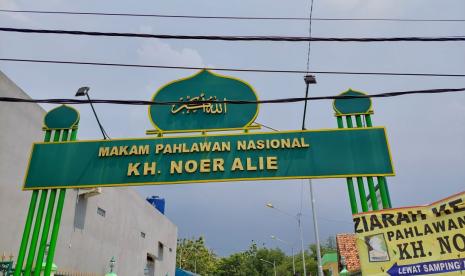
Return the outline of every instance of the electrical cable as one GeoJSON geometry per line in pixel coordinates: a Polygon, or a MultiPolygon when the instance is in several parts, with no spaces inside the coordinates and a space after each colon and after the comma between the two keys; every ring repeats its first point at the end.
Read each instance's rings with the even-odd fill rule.
{"type": "Polygon", "coordinates": [[[255,123],[267,129],[274,131],[280,131],[276,129],[263,124],[256,121],[255,122],[255,123]]]}
{"type": "MultiPolygon", "coordinates": [[[[309,20],[309,32],[308,30],[309,38],[313,37],[312,36],[312,18],[313,10],[314,0],[310,0],[310,5],[309,20]]],[[[310,69],[310,63],[311,45],[311,40],[309,40],[308,43],[307,61],[307,71],[311,70],[310,69]]]]}
{"type": "Polygon", "coordinates": [[[136,33],[106,32],[85,31],[63,30],[39,29],[13,28],[0,27],[0,31],[6,32],[27,33],[49,34],[72,35],[100,36],[105,37],[121,37],[144,38],[172,39],[185,40],[200,40],[223,41],[262,41],[295,42],[306,42],[310,41],[319,42],[362,42],[366,43],[371,42],[442,42],[465,41],[465,36],[426,37],[379,37],[367,38],[345,37],[310,37],[288,36],[238,36],[216,35],[174,35],[158,34],[136,33]]]}
{"type": "MultiPolygon", "coordinates": [[[[302,21],[308,21],[308,17],[258,17],[236,16],[216,16],[182,15],[156,14],[119,13],[89,12],[56,11],[32,10],[22,10],[0,9],[0,12],[9,13],[18,13],[41,14],[74,15],[110,16],[139,17],[171,18],[192,19],[209,19],[232,20],[287,20],[291,21],[295,20],[302,21]]],[[[395,18],[312,18],[313,21],[381,21],[404,22],[465,22],[465,19],[431,19],[425,18],[421,19],[395,18]]]]}
{"type": "MultiPolygon", "coordinates": [[[[464,92],[465,88],[442,88],[438,89],[415,90],[405,91],[399,91],[389,92],[367,95],[347,95],[325,96],[290,98],[286,98],[266,100],[249,101],[247,100],[211,100],[193,101],[187,102],[191,105],[199,105],[207,103],[245,104],[264,104],[287,103],[293,103],[305,101],[326,100],[345,99],[368,98],[382,98],[418,94],[435,94],[464,92]]],[[[91,103],[100,104],[136,105],[166,105],[187,104],[186,102],[180,101],[158,101],[136,100],[123,100],[93,99],[89,100],[83,99],[31,99],[11,97],[0,97],[0,102],[27,103],[38,103],[61,104],[87,104],[91,103]]]]}
{"type": "MultiPolygon", "coordinates": [[[[312,18],[313,10],[314,0],[308,0],[310,1],[309,22],[308,32],[308,36],[310,39],[308,42],[307,60],[306,67],[307,71],[310,71],[310,56],[311,52],[312,24],[312,18]]],[[[307,109],[308,102],[306,101],[305,100],[304,105],[302,117],[302,130],[305,130],[306,117],[307,109]]],[[[306,99],[308,96],[309,90],[309,86],[310,82],[307,82],[307,77],[313,77],[314,80],[314,76],[306,75],[304,78],[306,84],[305,97],[306,99]]],[[[309,180],[310,182],[311,184],[311,180],[309,180]]],[[[316,82],[315,79],[314,82],[316,82]]]]}
{"type": "Polygon", "coordinates": [[[97,66],[124,67],[142,68],[163,69],[199,70],[203,70],[203,69],[215,71],[243,72],[264,73],[280,73],[301,74],[305,74],[309,73],[316,74],[343,75],[364,75],[387,76],[406,76],[429,77],[465,77],[465,74],[450,74],[428,73],[406,73],[384,72],[358,72],[336,71],[315,71],[293,70],[284,70],[262,69],[232,68],[197,67],[193,66],[171,66],[155,65],[133,64],[113,63],[91,62],[75,61],[53,60],[24,59],[8,58],[0,58],[0,61],[13,62],[39,63],[50,64],[84,65],[97,66]]]}

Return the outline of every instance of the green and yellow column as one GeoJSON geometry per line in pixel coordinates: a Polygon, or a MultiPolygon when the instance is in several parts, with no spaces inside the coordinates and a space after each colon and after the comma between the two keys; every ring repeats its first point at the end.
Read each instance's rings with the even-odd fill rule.
{"type": "MultiPolygon", "coordinates": [[[[352,214],[360,213],[359,211],[365,212],[370,210],[379,210],[381,206],[382,209],[391,208],[391,202],[385,176],[368,176],[364,177],[356,177],[357,187],[361,211],[358,207],[357,199],[353,177],[348,177],[346,180],[352,214]],[[381,199],[381,203],[378,202],[377,193],[377,189],[379,189],[381,199]],[[375,186],[375,178],[379,184],[375,186]],[[368,197],[367,192],[366,187],[368,187],[368,197]],[[372,206],[368,206],[370,202],[372,206]]],[[[371,99],[368,97],[359,97],[367,95],[361,92],[350,89],[339,95],[343,96],[352,96],[355,98],[341,99],[336,99],[333,103],[333,107],[337,121],[338,128],[367,128],[372,127],[372,122],[371,115],[373,114],[372,103],[371,99]]]]}
{"type": "MultiPolygon", "coordinates": [[[[34,190],[32,193],[20,246],[13,276],[28,276],[32,275],[37,276],[41,275],[41,270],[45,270],[43,275],[48,276],[52,273],[53,263],[66,193],[66,189],[43,189],[39,190],[34,190]],[[48,254],[44,263],[45,252],[48,244],[49,246],[48,254]],[[50,227],[53,228],[50,234],[50,227]]],[[[76,109],[63,105],[48,112],[44,118],[44,142],[49,143],[64,142],[76,140],[79,120],[79,114],[76,109]]]]}

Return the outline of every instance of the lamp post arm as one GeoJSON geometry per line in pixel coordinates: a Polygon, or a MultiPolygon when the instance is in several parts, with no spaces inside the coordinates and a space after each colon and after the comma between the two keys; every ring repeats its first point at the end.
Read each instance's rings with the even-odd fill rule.
{"type": "Polygon", "coordinates": [[[291,247],[292,247],[292,244],[291,243],[281,239],[277,237],[275,237],[275,239],[291,247]]]}
{"type": "Polygon", "coordinates": [[[107,139],[105,132],[101,123],[98,117],[95,109],[92,103],[89,95],[88,92],[85,94],[89,101],[89,103],[91,107],[98,124],[99,127],[103,136],[104,140],[107,139]]]}

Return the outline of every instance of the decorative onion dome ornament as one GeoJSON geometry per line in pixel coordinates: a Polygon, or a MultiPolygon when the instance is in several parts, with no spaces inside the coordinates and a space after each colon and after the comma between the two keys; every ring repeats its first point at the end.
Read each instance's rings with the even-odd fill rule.
{"type": "Polygon", "coordinates": [[[75,109],[66,105],[62,105],[58,107],[51,110],[45,115],[44,120],[44,129],[69,129],[74,128],[78,125],[80,116],[79,117],[79,112],[75,109]]]}
{"type": "Polygon", "coordinates": [[[251,85],[239,79],[227,76],[223,76],[206,70],[202,70],[195,74],[186,78],[174,81],[163,86],[153,96],[152,101],[159,102],[164,102],[168,104],[156,104],[149,106],[149,116],[152,123],[156,130],[164,132],[167,131],[191,131],[221,129],[237,129],[249,127],[254,121],[258,114],[257,96],[251,85]],[[241,101],[252,102],[249,104],[231,104],[226,101],[241,101]]]}
{"type": "MultiPolygon", "coordinates": [[[[333,108],[337,115],[351,115],[372,114],[372,103],[371,98],[367,97],[362,98],[340,99],[335,99],[333,102],[333,108]]],[[[365,96],[368,94],[350,89],[338,95],[341,96],[365,96]]]]}
{"type": "Polygon", "coordinates": [[[107,276],[117,276],[117,274],[113,271],[116,263],[114,256],[113,256],[111,260],[110,261],[110,272],[104,275],[107,276]]]}

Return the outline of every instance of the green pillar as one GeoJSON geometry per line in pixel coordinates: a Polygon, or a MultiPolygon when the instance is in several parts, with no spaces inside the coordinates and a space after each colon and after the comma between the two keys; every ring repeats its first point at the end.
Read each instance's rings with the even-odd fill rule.
{"type": "Polygon", "coordinates": [[[369,187],[370,199],[372,206],[372,210],[379,210],[378,201],[376,194],[375,183],[374,185],[373,177],[367,177],[368,187],[369,187]]]}
{"type": "Polygon", "coordinates": [[[39,191],[37,190],[33,190],[31,198],[29,208],[24,229],[21,243],[18,255],[14,273],[13,275],[16,276],[20,276],[22,271],[23,263],[27,247],[27,244],[29,240],[30,231],[34,215],[37,199],[39,191]]]}
{"type": "MultiPolygon", "coordinates": [[[[357,177],[357,182],[360,198],[361,205],[362,207],[362,211],[364,212],[368,211],[368,206],[366,198],[366,194],[362,177],[357,177]]],[[[352,116],[348,115],[346,117],[347,128],[353,128],[353,125],[352,116]]],[[[361,125],[361,120],[360,120],[358,114],[356,117],[356,122],[358,125],[359,119],[361,125]]]]}
{"type": "Polygon", "coordinates": [[[52,218],[53,211],[56,198],[56,194],[57,190],[53,189],[50,193],[47,209],[46,214],[44,225],[42,231],[41,239],[39,247],[39,250],[37,254],[37,259],[35,265],[34,276],[40,276],[41,269],[46,248],[49,234],[50,227],[50,223],[52,218]]]}
{"type": "Polygon", "coordinates": [[[46,130],[44,140],[44,142],[50,142],[51,134],[52,131],[50,130],[46,130]]]}
{"type": "MultiPolygon", "coordinates": [[[[351,97],[347,98],[338,98],[333,101],[333,107],[339,128],[344,128],[344,116],[345,118],[347,128],[354,128],[352,117],[355,117],[356,128],[366,127],[370,128],[372,127],[371,114],[373,114],[372,103],[371,98],[362,92],[349,89],[348,90],[340,94],[340,96],[357,96],[354,98],[351,97]],[[363,118],[365,118],[366,126],[363,123],[363,118]]],[[[377,199],[375,182],[373,176],[368,176],[364,177],[356,177],[361,206],[363,211],[368,211],[368,200],[372,202],[372,209],[377,211],[380,207],[380,204],[377,199]],[[369,198],[366,197],[364,178],[366,178],[367,184],[369,191],[369,198]]],[[[390,200],[389,191],[385,177],[377,177],[379,190],[381,195],[383,208],[389,208],[392,206],[390,200]]],[[[347,182],[352,211],[353,214],[357,213],[357,204],[355,200],[355,193],[353,183],[353,178],[347,178],[347,182]]]]}
{"type": "Polygon", "coordinates": [[[349,194],[349,196],[351,207],[352,214],[354,214],[358,213],[358,209],[357,204],[355,192],[353,180],[352,178],[346,178],[347,185],[349,194]]]}
{"type": "Polygon", "coordinates": [[[367,212],[368,210],[368,203],[366,198],[366,194],[364,184],[363,178],[361,177],[357,177],[357,183],[360,197],[362,209],[363,212],[367,212]]]}
{"type": "MultiPolygon", "coordinates": [[[[53,267],[52,265],[57,242],[62,213],[66,194],[66,189],[60,189],[58,197],[57,207],[53,215],[57,193],[57,189],[51,189],[49,197],[49,190],[42,190],[38,207],[37,212],[35,212],[39,190],[33,191],[18,256],[17,263],[15,269],[14,276],[21,276],[24,260],[29,242],[29,252],[25,269],[24,275],[30,276],[34,267],[34,276],[40,276],[42,268],[44,268],[44,275],[49,276],[53,267]],[[45,265],[43,261],[48,241],[50,227],[52,223],[52,218],[54,219],[52,233],[51,232],[49,253],[45,265]],[[30,244],[29,241],[31,226],[34,220],[34,227],[30,244]],[[45,219],[42,225],[44,210],[46,204],[47,204],[45,219]],[[36,259],[36,249],[40,233],[40,241],[36,259]],[[46,203],[48,196],[48,204],[46,203]]],[[[51,139],[56,142],[72,140],[76,140],[79,117],[79,113],[73,108],[63,105],[54,109],[47,113],[44,119],[45,129],[45,134],[44,141],[49,143],[51,139]],[[68,125],[63,125],[63,121],[69,123],[68,125]]]]}
{"type": "MultiPolygon", "coordinates": [[[[358,213],[357,201],[356,200],[355,191],[354,187],[353,180],[352,178],[346,178],[347,187],[349,195],[350,204],[351,206],[351,210],[352,214],[354,214],[358,213]]],[[[338,128],[344,128],[342,116],[336,116],[337,120],[338,128]]]]}
{"type": "MultiPolygon", "coordinates": [[[[383,177],[377,177],[381,198],[383,209],[392,208],[392,206],[386,179],[383,175],[383,177]]],[[[372,127],[372,123],[371,116],[369,114],[365,115],[367,126],[368,127],[372,127]]]]}
{"type": "MultiPolygon", "coordinates": [[[[37,199],[39,192],[38,190],[34,190],[32,193],[25,225],[19,250],[14,272],[13,276],[20,276],[22,272],[23,264],[26,253],[32,222],[34,218],[35,209],[36,207],[37,199]]],[[[51,136],[51,130],[46,130],[44,137],[44,142],[50,142],[51,136]]]]}
{"type": "Polygon", "coordinates": [[[55,215],[54,223],[50,240],[50,244],[49,251],[47,256],[46,265],[44,273],[45,276],[49,276],[51,272],[56,247],[61,219],[64,204],[66,192],[66,189],[60,189],[57,207],[55,215]]]}
{"type": "Polygon", "coordinates": [[[382,204],[384,209],[391,208],[390,203],[389,205],[389,200],[386,189],[385,177],[377,177],[382,201],[382,204]]]}
{"type": "Polygon", "coordinates": [[[389,205],[389,208],[392,208],[391,197],[390,198],[389,186],[388,188],[386,177],[382,177],[384,178],[385,188],[386,193],[389,205]]]}
{"type": "Polygon", "coordinates": [[[42,189],[37,212],[35,219],[34,228],[31,240],[29,247],[29,252],[26,264],[24,275],[28,276],[31,275],[32,268],[34,259],[35,257],[37,242],[41,226],[42,226],[43,213],[46,202],[46,201],[48,194],[48,190],[43,190],[42,189]]]}
{"type": "Polygon", "coordinates": [[[352,117],[349,115],[345,117],[346,119],[347,128],[353,128],[353,126],[352,117]]]}
{"type": "Polygon", "coordinates": [[[362,115],[355,115],[356,120],[356,124],[358,128],[364,127],[363,126],[361,116],[362,115]]]}
{"type": "Polygon", "coordinates": [[[59,142],[61,131],[62,130],[55,130],[54,135],[53,142],[59,142]]]}
{"type": "MultiPolygon", "coordinates": [[[[52,269],[55,251],[58,237],[61,220],[65,199],[66,193],[66,189],[60,189],[59,193],[57,206],[56,211],[54,218],[53,226],[50,240],[50,244],[45,266],[44,275],[46,276],[50,275],[52,269]]],[[[61,141],[67,141],[69,136],[69,129],[65,129],[62,134],[61,141]]],[[[71,136],[71,140],[74,141],[77,135],[77,129],[72,129],[71,136]]]]}
{"type": "MultiPolygon", "coordinates": [[[[372,177],[367,177],[367,181],[369,190],[370,200],[372,204],[372,210],[378,210],[378,204],[377,199],[374,182],[372,177]]],[[[356,124],[358,128],[362,128],[363,126],[362,119],[361,115],[355,115],[356,119],[356,124]]],[[[360,180],[362,184],[360,185],[363,185],[363,180],[364,179],[360,180]]],[[[362,196],[362,193],[360,193],[360,196],[362,196]]],[[[364,198],[366,199],[366,195],[364,198]]],[[[367,205],[367,209],[368,211],[368,207],[367,205]]]]}

